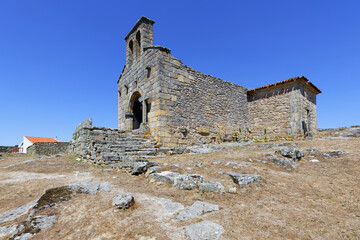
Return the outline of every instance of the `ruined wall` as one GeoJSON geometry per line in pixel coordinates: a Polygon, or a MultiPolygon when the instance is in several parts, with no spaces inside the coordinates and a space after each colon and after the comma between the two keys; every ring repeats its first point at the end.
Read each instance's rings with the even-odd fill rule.
{"type": "Polygon", "coordinates": [[[246,88],[202,73],[184,65],[180,61],[169,54],[164,53],[159,58],[159,76],[162,89],[160,96],[162,104],[164,107],[164,115],[160,120],[162,127],[166,128],[161,137],[169,144],[178,145],[183,145],[205,143],[220,140],[230,140],[234,131],[247,126],[248,122],[248,114],[246,88]]]}
{"type": "Polygon", "coordinates": [[[308,110],[310,113],[310,126],[313,133],[316,131],[316,95],[312,93],[302,85],[299,83],[294,84],[284,84],[278,87],[260,89],[253,92],[250,91],[248,95],[250,124],[253,136],[260,137],[265,136],[264,129],[266,129],[266,137],[276,137],[297,136],[304,135],[304,122],[307,129],[309,125],[308,120],[308,110]]]}
{"type": "Polygon", "coordinates": [[[68,142],[54,142],[56,143],[50,142],[52,143],[35,143],[29,147],[27,149],[27,154],[31,156],[44,155],[48,155],[61,154],[68,153],[70,145],[70,143],[68,142]]]}

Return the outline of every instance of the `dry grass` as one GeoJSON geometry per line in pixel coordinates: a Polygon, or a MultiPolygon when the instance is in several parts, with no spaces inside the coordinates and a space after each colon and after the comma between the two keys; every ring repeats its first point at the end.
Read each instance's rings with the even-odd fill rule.
{"type": "MultiPolygon", "coordinates": [[[[198,173],[203,175],[206,181],[220,181],[224,186],[235,185],[226,173],[231,172],[258,174],[262,176],[262,181],[245,188],[238,188],[237,194],[223,193],[204,193],[198,190],[186,191],[178,190],[167,184],[150,183],[145,176],[132,176],[122,171],[103,173],[100,167],[75,161],[74,157],[61,157],[42,159],[8,168],[0,168],[0,212],[19,206],[37,198],[48,188],[65,185],[82,179],[74,175],[75,171],[91,173],[90,177],[99,181],[108,181],[117,186],[113,193],[101,193],[93,195],[79,194],[71,200],[44,211],[58,215],[58,220],[54,226],[37,234],[33,239],[146,239],[151,236],[157,239],[185,239],[183,226],[206,219],[223,225],[225,229],[222,239],[360,239],[360,139],[350,139],[348,140],[310,140],[296,142],[298,148],[304,150],[316,146],[321,153],[334,149],[344,150],[348,153],[340,157],[326,158],[317,157],[320,163],[311,163],[308,156],[301,160],[296,170],[288,170],[271,163],[264,164],[255,160],[266,160],[264,154],[274,150],[252,150],[248,147],[219,151],[209,154],[196,155],[186,154],[155,159],[161,165],[168,164],[162,169],[177,171],[181,173],[198,173]],[[221,210],[184,222],[171,222],[171,216],[164,214],[155,202],[151,200],[151,196],[168,198],[188,206],[199,200],[221,205],[221,210]],[[111,205],[111,200],[116,191],[134,193],[137,204],[131,209],[124,211],[115,211],[111,205]],[[6,182],[14,173],[49,178],[6,182]],[[226,161],[247,164],[245,168],[234,169],[232,165],[225,166],[226,161]],[[200,162],[204,164],[200,167],[193,166],[200,162]],[[213,161],[221,164],[212,165],[213,161]],[[180,167],[172,166],[176,164],[180,167]]],[[[31,158],[6,156],[4,160],[0,161],[0,166],[5,166],[15,161],[23,161],[31,158]]]]}

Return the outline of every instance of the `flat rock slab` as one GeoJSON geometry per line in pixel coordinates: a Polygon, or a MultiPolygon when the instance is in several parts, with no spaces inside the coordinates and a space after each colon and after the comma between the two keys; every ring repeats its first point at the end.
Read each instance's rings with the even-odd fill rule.
{"type": "Polygon", "coordinates": [[[132,195],[126,194],[121,194],[113,197],[112,205],[116,207],[116,208],[123,209],[127,209],[131,207],[133,205],[134,201],[134,197],[132,195]]]}
{"type": "Polygon", "coordinates": [[[56,216],[39,215],[39,216],[34,217],[31,222],[32,227],[35,228],[42,230],[45,229],[52,227],[56,220],[56,216]]]}
{"type": "Polygon", "coordinates": [[[205,191],[216,192],[223,192],[225,189],[223,185],[221,183],[217,182],[203,182],[199,184],[199,190],[205,191]]]}
{"type": "Polygon", "coordinates": [[[7,225],[9,226],[4,226],[0,227],[0,238],[3,237],[8,236],[12,234],[16,231],[17,227],[17,225],[7,225]]]}
{"type": "Polygon", "coordinates": [[[185,229],[186,233],[190,240],[218,240],[220,237],[224,232],[224,227],[216,223],[208,221],[203,221],[198,223],[186,226],[185,225],[185,229]]]}
{"type": "Polygon", "coordinates": [[[228,175],[233,179],[234,183],[235,183],[241,186],[245,186],[258,181],[262,178],[261,177],[260,175],[247,174],[243,174],[231,173],[228,175]]]}
{"type": "Polygon", "coordinates": [[[190,208],[182,211],[174,218],[174,221],[180,221],[192,219],[192,218],[200,216],[210,212],[217,211],[219,210],[219,206],[214,204],[204,202],[200,201],[196,201],[190,208]]]}
{"type": "Polygon", "coordinates": [[[161,203],[164,207],[168,213],[173,214],[180,210],[184,209],[184,206],[180,203],[171,201],[170,199],[163,198],[153,197],[153,199],[161,203]]]}
{"type": "Polygon", "coordinates": [[[90,183],[87,181],[83,181],[85,182],[81,182],[75,183],[71,185],[70,186],[71,189],[80,193],[95,194],[102,191],[107,192],[109,192],[111,188],[111,186],[109,182],[105,182],[97,183],[99,182],[90,183]]]}
{"type": "Polygon", "coordinates": [[[175,172],[167,171],[163,171],[159,173],[153,173],[149,175],[149,179],[153,179],[159,182],[170,183],[172,183],[173,185],[175,177],[177,177],[179,174],[175,172]]]}
{"type": "Polygon", "coordinates": [[[35,206],[37,202],[37,200],[34,200],[24,205],[19,207],[5,212],[0,214],[0,223],[1,223],[14,220],[23,215],[27,213],[29,209],[35,206]]]}
{"type": "Polygon", "coordinates": [[[185,175],[181,175],[177,176],[174,180],[174,187],[178,188],[182,190],[191,190],[197,187],[199,183],[203,182],[203,176],[196,174],[187,174],[185,175]]]}

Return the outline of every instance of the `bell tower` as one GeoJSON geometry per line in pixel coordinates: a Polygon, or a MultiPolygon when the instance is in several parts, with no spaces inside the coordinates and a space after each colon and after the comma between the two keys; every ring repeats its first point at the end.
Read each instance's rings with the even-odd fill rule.
{"type": "Polygon", "coordinates": [[[131,66],[133,62],[137,60],[142,54],[144,48],[153,46],[153,24],[156,22],[152,20],[143,16],[137,21],[137,22],[132,29],[127,35],[125,38],[126,44],[126,64],[127,66],[131,66]]]}

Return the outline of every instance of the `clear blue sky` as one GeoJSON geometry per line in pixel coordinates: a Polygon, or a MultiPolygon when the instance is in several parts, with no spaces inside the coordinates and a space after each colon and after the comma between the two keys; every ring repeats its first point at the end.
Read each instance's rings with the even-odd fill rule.
{"type": "Polygon", "coordinates": [[[125,37],[139,18],[143,15],[155,20],[154,31],[154,44],[170,48],[173,55],[197,70],[249,88],[253,88],[297,76],[305,76],[324,92],[318,96],[318,127],[325,128],[360,124],[360,102],[359,98],[360,80],[360,1],[275,0],[231,1],[141,1],[37,0],[0,0],[0,145],[15,145],[21,142],[22,136],[57,137],[61,141],[69,141],[77,124],[90,116],[95,126],[117,127],[117,80],[125,62],[125,37]]]}

